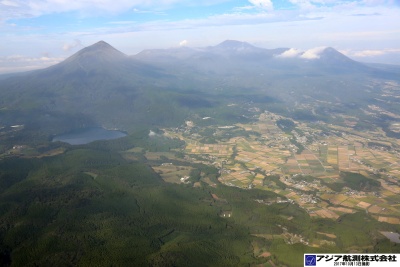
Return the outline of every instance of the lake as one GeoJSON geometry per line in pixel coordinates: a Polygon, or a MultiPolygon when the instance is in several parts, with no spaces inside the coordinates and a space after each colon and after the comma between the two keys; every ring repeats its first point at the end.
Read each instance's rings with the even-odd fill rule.
{"type": "Polygon", "coordinates": [[[87,144],[94,141],[103,140],[108,140],[115,139],[126,136],[126,134],[122,132],[114,130],[109,130],[99,127],[92,127],[88,128],[84,128],[68,133],[59,135],[54,137],[52,141],[54,142],[57,141],[65,142],[72,145],[76,145],[87,144]]]}
{"type": "Polygon", "coordinates": [[[400,243],[400,234],[392,232],[380,232],[389,239],[391,239],[389,240],[396,243],[400,243]]]}

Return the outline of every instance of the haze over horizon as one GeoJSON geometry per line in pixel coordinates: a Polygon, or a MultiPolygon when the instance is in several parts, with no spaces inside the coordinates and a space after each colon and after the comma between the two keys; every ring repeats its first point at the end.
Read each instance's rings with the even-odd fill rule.
{"type": "Polygon", "coordinates": [[[243,41],[262,48],[272,48],[283,47],[294,48],[292,52],[312,49],[323,46],[331,46],[353,59],[362,62],[374,62],[400,65],[400,6],[397,0],[358,0],[344,1],[322,0],[265,0],[231,1],[227,0],[205,1],[178,0],[148,1],[141,0],[129,1],[92,0],[75,2],[55,0],[1,0],[0,5],[0,35],[3,41],[0,45],[0,74],[42,68],[58,63],[79,50],[100,40],[104,40],[125,54],[134,55],[145,49],[166,48],[183,46],[194,47],[214,46],[227,39],[243,41]]]}

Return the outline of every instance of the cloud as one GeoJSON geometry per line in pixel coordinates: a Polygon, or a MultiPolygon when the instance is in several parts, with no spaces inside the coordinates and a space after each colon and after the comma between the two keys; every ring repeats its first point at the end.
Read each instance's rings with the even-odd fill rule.
{"type": "Polygon", "coordinates": [[[382,55],[387,53],[386,51],[380,50],[364,50],[362,51],[355,51],[352,55],[352,56],[357,57],[364,57],[377,56],[382,55]]]}
{"type": "Polygon", "coordinates": [[[184,40],[180,42],[179,45],[180,46],[185,46],[189,43],[188,42],[187,40],[184,40]]]}
{"type": "Polygon", "coordinates": [[[271,0],[248,0],[250,3],[259,8],[270,10],[274,9],[273,8],[273,4],[271,0]]]}
{"type": "Polygon", "coordinates": [[[294,48],[291,48],[287,50],[282,53],[283,54],[277,55],[277,57],[284,58],[292,58],[297,57],[299,54],[303,53],[299,50],[294,48]]]}
{"type": "Polygon", "coordinates": [[[16,62],[14,63],[21,62],[44,62],[57,61],[61,58],[51,58],[47,56],[39,57],[28,57],[21,55],[10,55],[12,56],[0,57],[0,63],[7,62],[16,62]]]}
{"type": "Polygon", "coordinates": [[[148,10],[144,10],[136,8],[135,7],[132,11],[135,13],[140,14],[149,14],[162,15],[166,15],[166,13],[161,11],[148,10]]]}
{"type": "Polygon", "coordinates": [[[18,7],[19,5],[19,4],[13,1],[5,0],[1,1],[0,0],[0,4],[1,4],[5,6],[14,7],[18,7]]]}
{"type": "Polygon", "coordinates": [[[303,0],[290,0],[288,1],[294,5],[301,7],[299,8],[307,9],[311,9],[315,7],[313,3],[311,2],[313,1],[303,0]]]}
{"type": "Polygon", "coordinates": [[[70,51],[74,49],[75,48],[79,48],[84,46],[82,45],[81,41],[76,39],[73,43],[64,44],[62,48],[65,51],[70,51]]]}
{"type": "MultiPolygon", "coordinates": [[[[110,0],[90,0],[80,1],[58,0],[4,0],[0,2],[0,20],[5,20],[36,17],[48,14],[68,12],[79,12],[86,15],[91,16],[101,13],[110,14],[108,13],[114,14],[126,11],[133,7],[133,6],[146,4],[153,1],[137,0],[120,0],[116,1],[110,0]]],[[[169,1],[161,1],[165,3],[169,1]]]]}
{"type": "Polygon", "coordinates": [[[391,4],[395,4],[397,0],[363,0],[362,3],[366,5],[380,5],[391,4]]]}
{"type": "Polygon", "coordinates": [[[400,49],[379,49],[381,50],[375,49],[377,50],[340,50],[340,52],[348,56],[353,57],[363,58],[368,57],[373,57],[386,55],[393,54],[400,54],[400,49]]]}
{"type": "MultiPolygon", "coordinates": [[[[176,17],[175,11],[158,17],[137,14],[153,11],[161,11],[178,6],[180,11],[186,6],[211,5],[229,0],[162,0],[158,1],[152,0],[84,0],[80,1],[54,0],[0,0],[0,29],[3,39],[0,45],[0,57],[15,54],[22,54],[35,57],[48,50],[53,55],[66,55],[61,49],[73,52],[75,39],[81,40],[85,44],[95,43],[99,40],[106,40],[128,54],[136,53],[148,48],[157,48],[176,47],[185,38],[190,41],[190,46],[204,46],[218,43],[227,39],[243,40],[265,48],[284,47],[297,47],[305,50],[309,47],[327,45],[341,49],[348,47],[360,60],[363,56],[367,59],[385,47],[396,47],[399,42],[399,6],[395,4],[398,0],[393,0],[391,5],[382,4],[381,0],[357,1],[291,0],[292,6],[279,5],[276,0],[272,11],[257,7],[250,1],[241,1],[248,7],[234,8],[234,0],[224,11],[222,5],[212,14],[208,8],[205,14],[193,17],[190,12],[176,17]],[[26,18],[48,14],[62,15],[63,12],[86,13],[96,16],[99,12],[112,13],[117,11],[125,13],[123,17],[102,16],[97,20],[89,20],[87,24],[84,16],[78,16],[79,22],[69,14],[53,26],[49,22],[50,16],[31,24],[30,21],[13,19],[9,21],[3,21],[12,18],[26,18]],[[311,5],[311,9],[299,8],[300,4],[304,7],[311,5]],[[29,43],[29,51],[25,48],[29,43]],[[311,20],[319,17],[318,21],[311,20]]],[[[296,49],[283,52],[281,57],[289,57],[296,54],[296,49]]],[[[318,54],[308,52],[303,56],[317,58],[318,54]]],[[[385,54],[388,59],[395,52],[385,54]]],[[[262,1],[252,1],[257,4],[262,5],[262,1]]]]}
{"type": "MultiPolygon", "coordinates": [[[[179,6],[207,6],[216,5],[225,2],[231,2],[227,0],[157,0],[87,0],[81,1],[59,0],[0,0],[0,21],[6,21],[10,19],[28,18],[57,13],[72,12],[78,12],[84,16],[95,16],[101,14],[116,14],[125,12],[140,13],[149,13],[161,15],[166,15],[163,10],[179,6]]],[[[396,0],[360,0],[348,1],[326,0],[287,0],[294,5],[301,8],[304,11],[317,11],[322,10],[328,12],[334,12],[362,7],[391,6],[396,6],[396,0]]],[[[273,10],[274,6],[272,0],[246,0],[251,5],[233,8],[234,11],[248,11],[257,9],[266,10],[273,10]]],[[[357,11],[356,15],[361,14],[370,14],[357,11]]]]}
{"type": "Polygon", "coordinates": [[[276,56],[276,57],[281,58],[293,58],[312,59],[318,59],[320,58],[320,54],[327,48],[324,46],[320,46],[322,47],[317,47],[304,51],[298,50],[300,49],[291,48],[285,51],[281,54],[276,56]]]}
{"type": "Polygon", "coordinates": [[[130,25],[138,23],[136,22],[138,21],[125,20],[123,21],[113,21],[108,23],[108,24],[121,25],[130,25]]]}
{"type": "Polygon", "coordinates": [[[120,0],[116,1],[110,0],[92,0],[80,1],[58,0],[47,0],[43,1],[35,0],[31,0],[28,5],[27,12],[31,13],[33,16],[54,13],[65,12],[78,11],[87,15],[99,13],[109,13],[114,14],[126,11],[133,7],[133,6],[145,4],[150,1],[146,1],[134,0],[133,1],[127,0],[120,0]]]}
{"type": "Polygon", "coordinates": [[[178,21],[174,21],[162,20],[147,22],[139,24],[132,28],[128,29],[121,29],[122,31],[126,30],[139,31],[156,31],[165,30],[167,31],[187,29],[186,30],[208,27],[220,27],[240,25],[254,25],[258,24],[261,25],[269,23],[275,23],[291,21],[304,21],[315,20],[305,17],[300,17],[296,14],[291,14],[289,15],[284,12],[277,12],[273,14],[270,12],[259,12],[255,13],[228,13],[213,15],[205,18],[193,19],[186,19],[178,21]]]}
{"type": "Polygon", "coordinates": [[[352,16],[357,16],[361,17],[365,16],[363,17],[368,16],[379,16],[383,15],[377,12],[373,12],[375,13],[364,14],[362,13],[356,14],[352,14],[352,16]]]}
{"type": "Polygon", "coordinates": [[[301,53],[300,58],[307,59],[318,59],[320,58],[320,54],[327,48],[324,46],[322,47],[318,47],[310,49],[306,51],[302,54],[301,53]]]}
{"type": "Polygon", "coordinates": [[[397,0],[347,0],[343,1],[333,0],[289,0],[290,3],[304,10],[309,10],[309,11],[325,9],[329,9],[332,11],[348,10],[350,9],[366,7],[391,6],[395,5],[397,0]]]}
{"type": "Polygon", "coordinates": [[[28,18],[49,14],[69,12],[78,12],[82,15],[87,16],[95,16],[101,14],[116,14],[131,11],[135,13],[143,13],[164,14],[161,10],[170,8],[177,4],[196,6],[213,5],[228,1],[229,0],[218,0],[214,1],[206,0],[199,1],[189,0],[119,0],[87,0],[81,1],[59,0],[0,0],[0,21],[3,21],[11,19],[28,18]]]}
{"type": "Polygon", "coordinates": [[[58,63],[65,59],[64,57],[51,57],[47,56],[37,57],[29,57],[22,55],[12,55],[10,56],[0,57],[0,73],[7,73],[25,71],[44,68],[58,63]]]}

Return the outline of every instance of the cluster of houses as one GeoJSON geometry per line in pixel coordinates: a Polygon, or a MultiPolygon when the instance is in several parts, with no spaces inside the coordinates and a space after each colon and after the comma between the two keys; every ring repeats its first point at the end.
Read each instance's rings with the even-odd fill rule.
{"type": "Polygon", "coordinates": [[[301,194],[300,197],[301,195],[300,202],[301,200],[304,204],[305,203],[315,204],[319,202],[318,198],[313,195],[309,194],[301,194]]]}
{"type": "Polygon", "coordinates": [[[270,205],[277,203],[279,204],[280,203],[288,203],[295,204],[295,201],[291,199],[282,199],[281,197],[277,197],[276,199],[267,200],[259,199],[255,199],[255,201],[261,204],[270,205]]]}
{"type": "Polygon", "coordinates": [[[316,179],[311,182],[308,182],[304,180],[295,180],[292,178],[297,177],[302,175],[300,174],[295,174],[291,177],[287,177],[285,178],[285,182],[296,188],[301,189],[305,187],[314,188],[318,188],[316,189],[321,190],[321,184],[319,180],[316,180],[316,179]]]}

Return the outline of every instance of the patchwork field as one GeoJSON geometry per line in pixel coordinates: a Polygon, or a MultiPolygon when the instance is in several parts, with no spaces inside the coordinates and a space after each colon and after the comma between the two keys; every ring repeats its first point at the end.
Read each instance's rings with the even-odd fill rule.
{"type": "MultiPolygon", "coordinates": [[[[355,131],[350,127],[323,125],[334,132],[342,132],[346,134],[336,134],[322,135],[320,129],[311,127],[307,124],[295,122],[296,131],[284,132],[278,127],[277,121],[285,118],[271,113],[264,113],[259,116],[258,123],[246,124],[238,124],[229,128],[218,129],[219,134],[234,128],[232,131],[252,132],[257,134],[235,136],[213,144],[202,143],[196,135],[184,135],[166,130],[166,135],[183,140],[186,144],[184,151],[187,155],[201,157],[201,162],[214,165],[220,169],[219,181],[230,186],[250,189],[255,188],[266,190],[271,190],[301,205],[310,215],[325,218],[337,219],[341,214],[350,214],[359,211],[369,212],[390,223],[400,223],[400,206],[390,206],[388,199],[399,193],[400,163],[399,154],[395,151],[384,149],[372,143],[369,147],[371,139],[383,134],[381,130],[369,133],[355,131]],[[362,187],[357,188],[358,184],[347,185],[350,181],[344,181],[341,172],[361,174],[366,179],[378,180],[380,187],[375,187],[375,191],[364,192],[362,187]],[[307,192],[318,192],[318,196],[313,198],[307,192]],[[289,178],[298,176],[295,181],[289,178]]],[[[188,174],[190,169],[179,170],[174,166],[159,166],[153,168],[167,181],[178,182],[180,177],[188,174]]],[[[168,154],[146,153],[147,159],[171,158],[168,154]]],[[[391,143],[385,142],[386,147],[391,143]]]]}

